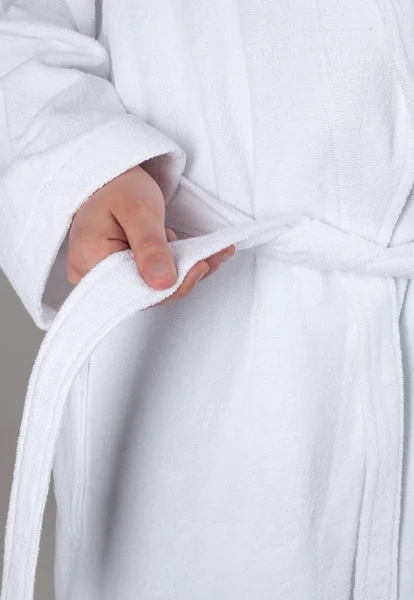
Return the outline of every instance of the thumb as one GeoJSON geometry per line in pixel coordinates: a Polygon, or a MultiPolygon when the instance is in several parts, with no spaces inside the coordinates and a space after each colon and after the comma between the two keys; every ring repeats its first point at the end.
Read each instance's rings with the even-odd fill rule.
{"type": "Polygon", "coordinates": [[[138,203],[134,219],[127,219],[125,223],[120,223],[127,237],[129,245],[134,255],[136,263],[145,282],[154,289],[165,289],[174,285],[177,279],[177,272],[173,255],[168,242],[164,221],[164,214],[160,211],[149,210],[145,203],[138,203]]]}

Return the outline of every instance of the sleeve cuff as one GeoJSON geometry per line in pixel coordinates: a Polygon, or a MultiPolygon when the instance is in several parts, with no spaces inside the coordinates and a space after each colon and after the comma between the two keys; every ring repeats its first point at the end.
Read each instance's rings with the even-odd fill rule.
{"type": "Polygon", "coordinates": [[[147,160],[155,158],[151,165],[151,174],[157,181],[167,203],[175,192],[185,165],[185,153],[179,146],[163,134],[134,116],[129,114],[121,116],[88,135],[74,150],[72,154],[44,184],[25,228],[24,237],[20,246],[21,251],[16,258],[17,263],[11,270],[19,272],[13,284],[23,303],[38,327],[44,330],[48,329],[62,303],[73,287],[66,277],[67,238],[73,216],[82,204],[98,189],[128,169],[147,160]]]}

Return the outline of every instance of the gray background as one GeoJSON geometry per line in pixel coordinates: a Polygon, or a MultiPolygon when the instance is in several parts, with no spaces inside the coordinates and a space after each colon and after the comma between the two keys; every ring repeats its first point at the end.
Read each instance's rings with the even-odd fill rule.
{"type": "MultiPolygon", "coordinates": [[[[35,326],[16,294],[0,269],[0,391],[1,395],[0,408],[0,554],[0,566],[2,571],[4,535],[9,497],[12,479],[17,440],[25,395],[30,373],[44,333],[35,326]]],[[[47,503],[36,583],[35,600],[53,600],[53,549],[55,506],[52,492],[47,503]]]]}

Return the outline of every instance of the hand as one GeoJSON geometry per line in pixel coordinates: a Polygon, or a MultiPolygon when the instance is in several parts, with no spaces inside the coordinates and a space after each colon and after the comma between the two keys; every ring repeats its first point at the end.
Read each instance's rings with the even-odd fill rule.
{"type": "MultiPolygon", "coordinates": [[[[89,270],[112,253],[131,248],[138,268],[145,282],[154,289],[161,290],[173,286],[177,279],[177,274],[174,258],[168,243],[178,238],[172,230],[165,227],[165,204],[161,190],[156,182],[139,164],[110,181],[90,196],[73,217],[69,235],[69,244],[67,268],[67,278],[75,286],[89,270]]],[[[198,281],[214,273],[222,263],[236,253],[233,245],[194,265],[174,294],[160,303],[161,304],[182,298],[190,292],[198,281]]]]}

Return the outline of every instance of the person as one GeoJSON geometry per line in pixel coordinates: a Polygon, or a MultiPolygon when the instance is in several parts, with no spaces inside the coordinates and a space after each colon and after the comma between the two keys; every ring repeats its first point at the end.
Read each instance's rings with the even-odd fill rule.
{"type": "Polygon", "coordinates": [[[289,1],[175,0],[164,2],[137,0],[0,0],[0,264],[36,325],[48,332],[31,376],[19,444],[6,534],[2,600],[31,600],[50,456],[57,507],[55,569],[56,600],[151,599],[409,600],[414,592],[413,506],[410,411],[410,375],[414,368],[411,278],[414,274],[412,235],[414,164],[414,5],[408,0],[289,1]]]}

